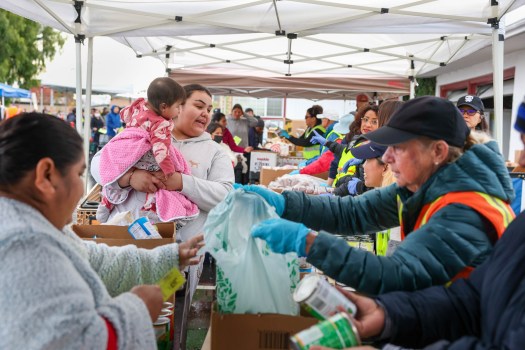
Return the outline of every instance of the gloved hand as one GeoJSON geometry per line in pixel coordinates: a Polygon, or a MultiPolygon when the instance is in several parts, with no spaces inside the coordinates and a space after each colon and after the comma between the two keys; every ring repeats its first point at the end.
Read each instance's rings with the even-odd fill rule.
{"type": "Polygon", "coordinates": [[[290,138],[290,136],[288,132],[284,130],[280,130],[278,133],[279,136],[288,139],[290,138]]]}
{"type": "Polygon", "coordinates": [[[349,195],[354,196],[358,194],[357,192],[357,188],[358,184],[362,181],[359,178],[353,177],[347,184],[349,195]]]}
{"type": "Polygon", "coordinates": [[[233,185],[233,189],[235,190],[241,188],[243,188],[243,185],[238,183],[234,183],[233,185]]]}
{"type": "Polygon", "coordinates": [[[313,131],[315,135],[311,139],[311,143],[315,144],[319,144],[323,146],[326,144],[327,140],[315,130],[313,130],[313,131]]]}
{"type": "Polygon", "coordinates": [[[277,253],[284,254],[290,252],[295,252],[300,256],[306,256],[306,237],[311,230],[302,224],[280,218],[266,219],[253,227],[251,233],[253,237],[265,240],[273,251],[277,253]]]}
{"type": "Polygon", "coordinates": [[[350,166],[358,165],[364,162],[363,161],[363,160],[357,158],[353,158],[351,159],[345,163],[343,167],[342,172],[345,173],[347,172],[350,166]]]}
{"type": "Polygon", "coordinates": [[[296,175],[300,174],[300,171],[297,169],[292,171],[288,174],[291,175],[296,175]]]}
{"type": "Polygon", "coordinates": [[[246,185],[241,187],[247,192],[257,193],[265,199],[267,203],[274,207],[277,213],[280,217],[283,213],[285,208],[285,201],[284,197],[280,194],[272,191],[260,186],[254,185],[246,185]]]}

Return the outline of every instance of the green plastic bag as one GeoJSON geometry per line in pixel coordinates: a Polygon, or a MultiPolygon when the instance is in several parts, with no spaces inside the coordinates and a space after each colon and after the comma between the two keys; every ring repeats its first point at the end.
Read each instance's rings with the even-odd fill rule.
{"type": "Polygon", "coordinates": [[[299,266],[297,256],[294,252],[285,255],[273,253],[265,241],[252,238],[250,234],[251,228],[256,224],[266,219],[278,217],[273,207],[269,206],[258,194],[245,192],[242,188],[232,192],[210,212],[204,227],[205,235],[206,249],[217,261],[217,300],[219,312],[224,313],[276,313],[292,315],[297,315],[299,310],[297,303],[293,301],[292,294],[299,281],[299,266]]]}

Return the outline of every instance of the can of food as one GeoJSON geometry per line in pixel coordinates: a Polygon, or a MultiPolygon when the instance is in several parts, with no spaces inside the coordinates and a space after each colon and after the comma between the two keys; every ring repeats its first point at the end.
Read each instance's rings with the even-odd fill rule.
{"type": "Polygon", "coordinates": [[[309,274],[300,281],[293,295],[293,299],[300,304],[311,314],[315,317],[321,320],[324,320],[339,312],[338,307],[343,307],[347,312],[355,315],[357,310],[355,304],[349,300],[333,286],[332,286],[323,278],[316,274],[309,274]]]}
{"type": "Polygon", "coordinates": [[[170,322],[169,318],[163,317],[159,317],[153,324],[156,338],[157,346],[158,350],[168,350],[170,347],[170,342],[169,338],[170,332],[170,322]]]}
{"type": "Polygon", "coordinates": [[[168,317],[170,320],[170,342],[173,343],[174,341],[174,331],[175,327],[174,310],[174,304],[170,302],[164,302],[162,308],[161,312],[161,316],[162,316],[162,312],[166,310],[170,311],[170,312],[169,316],[165,316],[163,317],[168,317]]]}
{"type": "Polygon", "coordinates": [[[291,337],[291,349],[298,350],[305,350],[314,345],[318,345],[336,349],[342,349],[361,345],[360,337],[354,324],[350,316],[344,313],[338,313],[330,318],[302,331],[291,337]]]}

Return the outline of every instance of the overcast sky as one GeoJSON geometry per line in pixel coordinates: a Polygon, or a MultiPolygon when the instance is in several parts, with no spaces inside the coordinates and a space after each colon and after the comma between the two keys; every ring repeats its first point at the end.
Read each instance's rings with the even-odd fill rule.
{"type": "MultiPolygon", "coordinates": [[[[94,44],[93,89],[110,90],[117,92],[137,93],[146,89],[152,79],[164,75],[164,65],[160,60],[150,57],[136,58],[133,50],[107,37],[95,37],[94,44]]],[[[46,71],[39,75],[43,84],[58,85],[76,87],[76,51],[74,39],[72,35],[63,34],[67,39],[61,51],[57,53],[52,61],[46,64],[46,71]]],[[[83,75],[82,86],[85,87],[87,66],[87,39],[82,47],[82,69],[83,75]]]]}

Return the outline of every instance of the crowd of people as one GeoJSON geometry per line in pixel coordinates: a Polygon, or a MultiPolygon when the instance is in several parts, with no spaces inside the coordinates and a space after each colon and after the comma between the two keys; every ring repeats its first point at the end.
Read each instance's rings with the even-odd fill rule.
{"type": "MultiPolygon", "coordinates": [[[[176,222],[178,242],[146,251],[132,246],[110,247],[81,240],[69,229],[72,213],[83,193],[83,178],[86,167],[80,135],[67,123],[43,113],[23,113],[0,123],[0,206],[5,228],[0,232],[0,253],[4,259],[0,271],[0,348],[111,348],[140,349],[156,347],[152,323],[161,312],[162,294],[155,282],[174,266],[186,270],[191,294],[195,291],[203,262],[195,256],[203,244],[202,230],[208,214],[235,186],[260,195],[280,217],[266,220],[251,228],[251,236],[265,240],[275,253],[296,253],[337,281],[355,289],[358,293],[342,292],[358,306],[355,323],[360,336],[375,346],[439,349],[520,348],[525,340],[521,279],[525,248],[521,232],[525,213],[516,217],[510,206],[515,196],[508,170],[496,143],[490,139],[484,105],[478,96],[465,95],[455,104],[442,98],[427,96],[405,101],[385,101],[377,106],[360,96],[357,112],[342,116],[314,104],[305,113],[306,131],[297,138],[281,129],[278,135],[303,148],[305,161],[296,173],[305,174],[327,172],[333,195],[313,196],[297,191],[276,192],[248,182],[247,168],[251,151],[261,148],[265,122],[250,109],[235,103],[229,115],[213,110],[212,95],[204,86],[194,84],[181,86],[169,78],[158,78],[150,83],[146,97],[123,109],[112,105],[104,119],[95,109],[90,124],[95,134],[105,127],[109,142],[93,156],[90,169],[94,179],[104,187],[96,218],[103,223],[126,211],[136,218],[147,217],[152,223],[176,222]],[[334,234],[346,236],[369,233],[385,243],[375,254],[352,247],[334,234]],[[30,328],[32,337],[24,336],[30,328]]],[[[525,101],[519,110],[515,126],[525,146],[525,101]]],[[[525,167],[525,154],[521,155],[520,164],[525,167]]]]}

